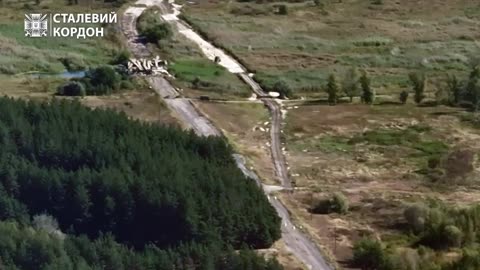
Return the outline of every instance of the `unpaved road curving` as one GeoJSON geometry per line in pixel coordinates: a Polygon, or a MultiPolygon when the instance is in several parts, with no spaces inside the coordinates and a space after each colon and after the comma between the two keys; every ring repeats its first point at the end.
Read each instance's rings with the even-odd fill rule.
{"type": "MultiPolygon", "coordinates": [[[[194,130],[198,135],[209,136],[221,136],[221,132],[212,125],[208,119],[198,113],[189,100],[184,98],[177,98],[179,95],[173,86],[162,76],[157,76],[153,77],[149,77],[148,80],[153,90],[162,97],[167,105],[174,114],[186,127],[194,130]]],[[[138,33],[136,27],[136,22],[139,15],[147,8],[143,7],[129,7],[125,12],[122,21],[122,28],[127,40],[127,44],[132,53],[139,58],[146,58],[151,57],[151,54],[147,47],[139,40],[138,33]]],[[[140,0],[135,4],[142,4],[148,6],[156,5],[156,1],[152,0],[140,0]]]]}
{"type": "MultiPolygon", "coordinates": [[[[321,270],[328,270],[332,269],[325,261],[315,244],[292,224],[287,210],[277,198],[268,194],[268,190],[279,190],[274,187],[263,188],[263,189],[272,205],[282,220],[282,237],[288,250],[293,254],[310,269],[321,270]]],[[[147,7],[157,5],[164,12],[163,19],[173,24],[183,34],[199,45],[206,56],[211,60],[219,56],[221,65],[231,72],[239,75],[252,89],[259,96],[267,96],[258,84],[245,73],[245,69],[234,59],[205,40],[191,29],[186,23],[179,20],[177,16],[179,12],[179,6],[174,5],[173,12],[169,13],[170,8],[165,5],[161,0],[140,0],[136,2],[147,7]]],[[[200,114],[189,100],[180,97],[172,85],[164,77],[152,77],[148,80],[153,89],[163,98],[170,109],[187,127],[193,129],[197,134],[205,136],[221,136],[221,132],[206,118],[200,114]]],[[[290,189],[291,185],[289,180],[284,156],[281,149],[280,135],[281,115],[280,105],[275,100],[268,98],[261,99],[272,113],[271,144],[272,159],[275,164],[276,173],[283,187],[290,189]]],[[[130,7],[125,11],[122,21],[122,28],[127,38],[127,45],[136,57],[149,57],[150,53],[144,44],[139,41],[136,26],[137,17],[147,8],[143,7],[130,7]]],[[[257,184],[261,186],[260,180],[255,173],[246,168],[244,158],[240,155],[234,153],[234,158],[238,166],[245,175],[255,180],[257,184]]]]}
{"type": "MultiPolygon", "coordinates": [[[[268,98],[261,98],[262,101],[266,106],[269,110],[272,116],[271,119],[271,124],[272,126],[270,130],[271,144],[271,150],[272,160],[274,164],[275,168],[275,172],[280,183],[281,182],[283,187],[287,189],[291,189],[292,187],[291,182],[289,178],[288,173],[285,157],[283,154],[281,147],[281,127],[282,115],[280,106],[274,99],[266,97],[268,98]]],[[[244,82],[248,84],[251,88],[259,97],[264,97],[268,95],[263,90],[258,83],[245,73],[240,73],[239,76],[244,82]]]]}

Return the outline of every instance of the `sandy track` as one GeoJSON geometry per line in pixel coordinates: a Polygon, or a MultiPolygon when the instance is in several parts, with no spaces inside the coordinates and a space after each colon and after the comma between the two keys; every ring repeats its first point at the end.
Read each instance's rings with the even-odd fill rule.
{"type": "MultiPolygon", "coordinates": [[[[273,99],[269,98],[262,98],[262,101],[269,110],[272,117],[270,133],[271,141],[271,150],[272,160],[274,164],[275,168],[275,172],[278,179],[284,188],[288,189],[292,188],[290,180],[288,174],[285,157],[283,154],[281,147],[281,137],[280,135],[282,115],[281,114],[281,108],[279,104],[273,99]]],[[[268,95],[263,91],[263,90],[258,83],[254,81],[251,77],[244,73],[239,74],[239,76],[245,83],[249,85],[254,92],[260,97],[264,97],[268,95]]]]}
{"type": "MultiPolygon", "coordinates": [[[[162,76],[157,76],[153,77],[149,77],[148,80],[153,90],[163,98],[170,110],[174,112],[174,115],[189,128],[193,129],[198,135],[205,136],[221,136],[221,132],[212,125],[208,119],[198,113],[197,111],[188,99],[181,98],[177,98],[179,95],[173,86],[162,76]]],[[[127,44],[129,48],[136,57],[150,57],[151,54],[147,47],[143,43],[139,41],[138,34],[136,27],[136,23],[137,19],[146,8],[144,7],[128,7],[122,19],[122,28],[127,39],[127,44]]],[[[159,4],[159,1],[151,0],[141,0],[135,4],[153,5],[159,4]]]]}

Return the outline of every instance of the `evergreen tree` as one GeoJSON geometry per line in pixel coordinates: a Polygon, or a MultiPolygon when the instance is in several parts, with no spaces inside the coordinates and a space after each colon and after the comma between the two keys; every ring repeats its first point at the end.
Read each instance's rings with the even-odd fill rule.
{"type": "Polygon", "coordinates": [[[375,94],[373,89],[371,88],[370,83],[370,79],[368,76],[366,71],[363,71],[361,76],[360,79],[360,83],[362,91],[362,102],[368,104],[373,104],[375,98],[375,94]]]}
{"type": "Polygon", "coordinates": [[[327,81],[326,89],[328,96],[328,101],[330,105],[336,105],[338,100],[338,89],[339,89],[336,78],[334,74],[331,74],[328,78],[328,83],[327,81]]]}
{"type": "Polygon", "coordinates": [[[424,90],[425,92],[425,82],[426,80],[424,74],[410,73],[409,76],[410,81],[412,85],[414,92],[414,99],[415,103],[420,104],[425,97],[424,90]]]}
{"type": "Polygon", "coordinates": [[[462,94],[461,84],[460,83],[455,75],[452,75],[447,77],[447,87],[449,103],[454,106],[458,104],[461,100],[462,94]]]}

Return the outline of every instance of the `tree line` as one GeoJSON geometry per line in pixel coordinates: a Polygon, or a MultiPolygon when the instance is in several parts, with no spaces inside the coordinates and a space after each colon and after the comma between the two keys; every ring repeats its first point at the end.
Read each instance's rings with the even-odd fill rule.
{"type": "MultiPolygon", "coordinates": [[[[444,86],[435,93],[436,97],[436,103],[452,106],[460,106],[469,108],[476,112],[480,107],[480,66],[473,66],[471,70],[464,80],[454,75],[446,75],[444,86]]],[[[324,87],[328,97],[328,104],[333,105],[337,104],[340,97],[345,96],[349,97],[351,103],[354,97],[360,97],[362,102],[368,104],[373,104],[375,100],[375,91],[371,86],[371,82],[367,72],[363,69],[360,73],[356,68],[351,68],[346,73],[341,85],[335,74],[330,74],[324,87]]],[[[411,91],[405,90],[401,91],[398,97],[401,104],[406,104],[412,91],[413,93],[413,99],[416,104],[421,104],[426,97],[425,93],[427,78],[425,74],[420,72],[411,72],[408,77],[411,87],[411,91]]]]}
{"type": "Polygon", "coordinates": [[[118,61],[119,65],[115,66],[106,65],[92,68],[85,72],[85,76],[82,78],[74,78],[58,86],[56,94],[62,96],[74,96],[97,95],[108,95],[123,89],[129,89],[133,88],[135,81],[128,74],[126,69],[120,65],[126,63],[128,55],[123,52],[120,52],[114,61],[118,61]]]}
{"type": "MultiPolygon", "coordinates": [[[[280,220],[262,192],[251,179],[246,178],[236,166],[232,156],[232,149],[223,139],[198,137],[192,132],[186,132],[176,128],[160,126],[129,120],[126,116],[112,111],[86,108],[75,102],[54,100],[47,104],[0,98],[0,185],[0,220],[14,220],[20,226],[28,226],[32,217],[43,214],[54,217],[58,222],[59,230],[71,236],[86,236],[94,242],[106,235],[111,235],[113,241],[130,252],[144,252],[150,246],[163,250],[169,249],[183,259],[181,248],[192,246],[196,253],[202,251],[214,260],[221,258],[219,250],[268,247],[280,237],[280,220]]],[[[193,260],[196,269],[229,269],[205,265],[200,261],[193,260]]]]}

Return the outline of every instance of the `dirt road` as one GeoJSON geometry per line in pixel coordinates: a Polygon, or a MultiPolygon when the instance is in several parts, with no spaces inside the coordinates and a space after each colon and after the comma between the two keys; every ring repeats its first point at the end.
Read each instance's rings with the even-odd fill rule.
{"type": "MultiPolygon", "coordinates": [[[[186,127],[194,130],[198,135],[205,136],[221,136],[221,132],[212,125],[208,119],[198,113],[189,100],[181,97],[172,85],[162,76],[157,76],[153,77],[149,77],[148,80],[153,90],[162,97],[169,108],[174,114],[186,127]]],[[[122,28],[127,39],[127,45],[134,55],[139,58],[145,57],[151,57],[151,53],[143,43],[139,41],[138,34],[136,27],[136,22],[139,15],[147,8],[143,7],[129,7],[125,12],[122,21],[122,28]]],[[[155,5],[157,1],[141,0],[141,4],[148,6],[155,5]]]]}
{"type": "MultiPolygon", "coordinates": [[[[271,124],[270,134],[271,140],[271,150],[272,160],[274,164],[277,177],[279,181],[285,189],[291,189],[292,187],[291,182],[289,178],[288,173],[285,157],[282,151],[281,144],[281,126],[282,118],[281,107],[274,99],[270,98],[261,98],[262,101],[269,110],[271,114],[272,119],[271,124]]],[[[249,85],[254,92],[260,97],[268,96],[263,90],[257,82],[253,80],[250,76],[245,73],[240,73],[239,76],[245,83],[249,85]]]]}
{"type": "MultiPolygon", "coordinates": [[[[313,242],[292,224],[287,210],[277,198],[268,194],[267,190],[279,190],[273,187],[263,189],[272,205],[282,220],[282,236],[287,248],[291,252],[310,269],[321,270],[328,270],[332,269],[326,262],[313,242]]],[[[177,92],[164,77],[153,77],[148,79],[152,87],[165,101],[168,106],[173,112],[188,128],[192,128],[197,134],[205,136],[221,136],[220,132],[203,116],[198,112],[189,100],[179,97],[177,92]]],[[[172,13],[162,15],[163,19],[173,24],[182,31],[181,33],[190,38],[200,46],[205,54],[209,59],[214,60],[216,56],[220,57],[220,64],[231,72],[239,75],[252,89],[259,96],[267,96],[258,84],[245,73],[245,69],[234,59],[204,40],[185,23],[178,20],[179,7],[174,4],[172,13]]],[[[275,100],[268,98],[261,99],[269,109],[272,115],[272,126],[271,130],[272,146],[272,159],[275,165],[277,175],[284,188],[291,188],[284,157],[281,148],[280,136],[281,114],[280,106],[275,100]]],[[[149,51],[142,43],[138,42],[138,34],[136,28],[136,19],[146,9],[143,7],[129,7],[125,12],[122,21],[122,27],[127,39],[128,47],[136,57],[146,57],[150,55],[149,51]]],[[[255,180],[257,184],[261,186],[260,178],[253,172],[248,170],[241,155],[233,154],[238,166],[245,175],[255,180]]],[[[148,6],[158,5],[165,12],[171,9],[159,0],[141,0],[136,3],[148,6]]]]}

